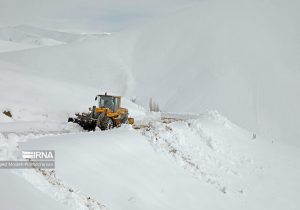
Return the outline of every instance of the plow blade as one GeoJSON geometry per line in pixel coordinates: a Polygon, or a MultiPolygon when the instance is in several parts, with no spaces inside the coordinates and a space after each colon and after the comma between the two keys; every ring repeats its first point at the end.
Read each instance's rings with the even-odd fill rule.
{"type": "Polygon", "coordinates": [[[87,119],[81,118],[68,118],[68,122],[71,122],[79,124],[84,130],[93,131],[95,130],[96,126],[96,120],[92,119],[85,118],[87,119]]]}

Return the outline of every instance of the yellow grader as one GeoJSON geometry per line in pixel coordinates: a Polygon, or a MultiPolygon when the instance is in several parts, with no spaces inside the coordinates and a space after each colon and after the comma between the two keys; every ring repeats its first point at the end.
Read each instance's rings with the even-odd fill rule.
{"type": "Polygon", "coordinates": [[[78,124],[86,130],[90,131],[94,131],[97,127],[103,130],[108,130],[117,127],[121,126],[121,124],[134,124],[134,118],[129,117],[128,109],[124,108],[121,108],[121,96],[115,96],[109,95],[108,96],[106,92],[105,95],[98,95],[94,98],[96,102],[98,99],[98,107],[94,106],[90,108],[88,113],[76,113],[76,118],[68,118],[68,122],[73,122],[78,124]]]}

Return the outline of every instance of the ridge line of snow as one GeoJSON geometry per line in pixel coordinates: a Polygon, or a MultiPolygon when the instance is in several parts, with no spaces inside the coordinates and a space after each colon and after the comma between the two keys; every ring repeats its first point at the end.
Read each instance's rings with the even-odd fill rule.
{"type": "Polygon", "coordinates": [[[73,188],[66,184],[60,179],[56,177],[56,174],[54,170],[47,170],[35,169],[34,172],[26,170],[19,171],[15,171],[15,173],[30,183],[39,190],[49,195],[49,196],[73,209],[101,210],[107,210],[106,206],[102,204],[98,201],[90,197],[85,195],[78,190],[73,188]]]}

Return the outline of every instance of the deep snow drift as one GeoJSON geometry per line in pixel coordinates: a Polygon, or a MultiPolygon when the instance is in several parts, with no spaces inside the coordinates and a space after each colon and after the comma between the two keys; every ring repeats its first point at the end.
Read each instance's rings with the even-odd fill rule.
{"type": "MultiPolygon", "coordinates": [[[[201,208],[216,209],[297,209],[299,205],[297,194],[300,189],[300,183],[296,181],[300,174],[297,165],[299,161],[298,149],[287,146],[258,137],[254,139],[252,134],[241,129],[216,112],[210,112],[199,116],[198,119],[168,123],[153,122],[139,132],[127,127],[104,132],[69,134],[58,136],[48,136],[33,139],[21,144],[21,149],[55,149],[57,155],[56,162],[56,176],[75,189],[80,189],[82,193],[90,196],[111,209],[197,209],[201,208]]],[[[35,183],[36,179],[30,181],[35,183]]]]}

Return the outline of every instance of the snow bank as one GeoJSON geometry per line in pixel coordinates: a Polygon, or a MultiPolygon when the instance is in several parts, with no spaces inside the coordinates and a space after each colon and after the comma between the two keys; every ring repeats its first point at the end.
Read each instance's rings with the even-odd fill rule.
{"type": "Polygon", "coordinates": [[[297,209],[299,205],[297,195],[300,189],[300,185],[295,181],[300,174],[297,164],[299,160],[298,149],[283,145],[278,142],[264,139],[238,127],[216,112],[207,112],[197,119],[167,123],[153,122],[142,129],[140,134],[132,130],[130,126],[125,126],[111,131],[48,136],[32,139],[21,144],[21,149],[54,149],[56,153],[56,176],[75,189],[80,189],[82,193],[102,202],[110,209],[199,209],[199,206],[208,209],[297,209]]]}
{"type": "MultiPolygon", "coordinates": [[[[223,193],[226,201],[223,205],[230,209],[282,209],[286,208],[291,209],[297,209],[299,204],[295,195],[300,189],[300,185],[292,181],[299,175],[300,171],[296,165],[299,160],[299,149],[295,148],[276,142],[262,138],[240,128],[215,111],[202,114],[199,118],[186,121],[177,121],[166,124],[158,122],[151,123],[141,132],[149,138],[149,141],[156,151],[161,152],[169,156],[181,166],[202,182],[206,183],[214,187],[219,193],[223,193]],[[235,206],[230,206],[227,199],[231,199],[235,201],[235,206]],[[243,207],[237,207],[241,204],[243,207]]],[[[215,209],[212,203],[209,208],[215,209]]]]}
{"type": "MultiPolygon", "coordinates": [[[[213,198],[223,200],[222,194],[214,194],[214,189],[209,186],[197,181],[190,174],[179,167],[171,160],[163,155],[155,152],[147,142],[146,138],[125,127],[120,129],[104,132],[84,133],[77,135],[58,136],[54,138],[43,138],[22,144],[22,148],[53,148],[56,152],[56,172],[57,176],[72,186],[93,197],[104,202],[109,209],[128,209],[132,210],[137,209],[199,209],[199,206],[209,206],[213,198]]],[[[220,209],[226,209],[220,204],[215,204],[220,209]]]]}

